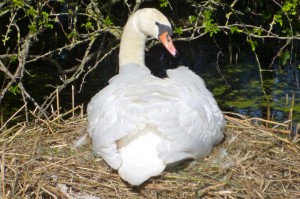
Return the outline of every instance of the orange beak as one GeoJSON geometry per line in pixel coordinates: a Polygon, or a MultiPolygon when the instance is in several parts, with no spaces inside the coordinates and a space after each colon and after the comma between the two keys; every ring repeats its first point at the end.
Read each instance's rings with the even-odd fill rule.
{"type": "Polygon", "coordinates": [[[177,51],[174,46],[172,42],[172,40],[168,33],[169,32],[165,32],[163,33],[159,36],[159,38],[160,40],[167,50],[175,57],[177,53],[177,51]]]}

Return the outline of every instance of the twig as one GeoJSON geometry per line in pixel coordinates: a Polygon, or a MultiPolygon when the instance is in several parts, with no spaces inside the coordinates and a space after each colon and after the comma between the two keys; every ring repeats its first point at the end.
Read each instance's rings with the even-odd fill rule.
{"type": "Polygon", "coordinates": [[[229,128],[244,129],[254,129],[268,131],[279,133],[288,134],[289,134],[292,132],[289,130],[276,129],[272,128],[261,127],[245,126],[240,126],[230,125],[226,125],[227,129],[229,126],[229,128]]]}
{"type": "Polygon", "coordinates": [[[277,57],[278,58],[279,57],[283,50],[284,49],[291,43],[291,39],[288,39],[285,44],[285,45],[282,46],[277,53],[273,58],[270,64],[269,63],[269,68],[271,68],[274,63],[277,57]]]}
{"type": "Polygon", "coordinates": [[[42,186],[41,189],[45,192],[51,196],[55,199],[58,199],[55,195],[42,186]]]}
{"type": "Polygon", "coordinates": [[[48,117],[45,110],[42,108],[40,106],[35,100],[26,90],[23,86],[23,84],[18,84],[18,85],[22,91],[23,93],[24,91],[25,96],[35,105],[36,109],[38,109],[47,120],[48,118],[48,117]]]}
{"type": "Polygon", "coordinates": [[[54,90],[56,91],[56,106],[57,112],[56,110],[58,116],[59,114],[60,116],[60,111],[59,98],[59,94],[58,89],[54,90]]]}
{"type": "Polygon", "coordinates": [[[87,75],[95,69],[98,65],[100,63],[109,55],[116,49],[119,47],[119,44],[114,45],[116,46],[111,47],[109,51],[102,56],[100,60],[95,63],[93,67],[88,67],[88,71],[83,75],[82,82],[81,84],[78,92],[80,93],[83,87],[83,84],[87,75]]]}
{"type": "Polygon", "coordinates": [[[73,118],[75,114],[75,112],[74,114],[75,101],[74,97],[75,99],[74,89],[74,85],[71,86],[72,92],[72,111],[73,109],[72,114],[73,118]]]}
{"type": "Polygon", "coordinates": [[[288,127],[288,125],[283,123],[279,123],[274,121],[262,119],[262,118],[253,117],[253,118],[246,119],[243,121],[250,121],[257,120],[262,121],[266,123],[274,124],[286,127],[288,127]]]}
{"type": "Polygon", "coordinates": [[[223,114],[228,115],[228,114],[231,115],[237,116],[241,118],[241,119],[245,119],[248,118],[244,115],[237,113],[232,112],[222,111],[223,114]]]}
{"type": "Polygon", "coordinates": [[[131,14],[135,13],[138,9],[142,1],[141,0],[137,0],[134,2],[136,2],[134,7],[131,13],[131,14]]]}
{"type": "Polygon", "coordinates": [[[10,121],[11,120],[26,106],[26,104],[25,104],[15,112],[3,125],[0,129],[0,133],[3,129],[10,121]]]}
{"type": "Polygon", "coordinates": [[[55,118],[51,120],[50,119],[50,123],[53,123],[59,119],[60,119],[65,116],[73,112],[74,111],[76,111],[76,110],[81,108],[80,104],[79,106],[77,106],[73,109],[75,110],[72,109],[64,113],[59,115],[55,118]]]}
{"type": "Polygon", "coordinates": [[[60,163],[67,161],[76,157],[81,156],[89,152],[90,151],[85,151],[85,152],[74,155],[64,159],[62,159],[58,161],[54,162],[42,167],[35,169],[34,172],[36,172],[40,170],[44,170],[45,169],[56,165],[60,165],[60,163]]]}
{"type": "Polygon", "coordinates": [[[3,199],[6,199],[5,182],[5,174],[4,170],[5,166],[5,152],[3,147],[2,150],[2,157],[0,165],[1,173],[1,179],[2,189],[2,193],[3,199]]]}
{"type": "Polygon", "coordinates": [[[47,127],[51,133],[52,134],[54,134],[54,132],[47,121],[48,120],[44,120],[34,114],[34,112],[30,111],[31,114],[38,120],[44,123],[44,125],[45,123],[47,127]]]}
{"type": "Polygon", "coordinates": [[[24,132],[24,130],[26,127],[26,125],[24,125],[19,129],[10,137],[8,137],[10,138],[6,140],[9,140],[5,142],[5,146],[6,145],[13,141],[13,139],[14,139],[20,134],[23,132],[24,132]]]}
{"type": "Polygon", "coordinates": [[[219,65],[219,59],[220,55],[223,56],[222,49],[217,43],[214,37],[213,39],[215,44],[219,50],[219,51],[217,55],[216,68],[218,72],[221,76],[228,88],[232,88],[231,87],[228,83],[224,75],[223,74],[219,65]]]}
{"type": "Polygon", "coordinates": [[[264,82],[262,72],[262,68],[257,54],[254,50],[253,52],[254,54],[256,59],[259,70],[259,74],[260,80],[262,91],[266,100],[267,104],[267,119],[270,119],[270,101],[268,96],[265,90],[264,86],[264,82]]]}

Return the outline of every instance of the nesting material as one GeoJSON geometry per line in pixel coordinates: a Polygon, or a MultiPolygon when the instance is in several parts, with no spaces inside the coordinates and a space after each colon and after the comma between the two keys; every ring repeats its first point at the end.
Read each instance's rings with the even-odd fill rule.
{"type": "Polygon", "coordinates": [[[132,187],[122,180],[115,171],[111,170],[102,159],[93,155],[90,141],[82,146],[74,148],[74,141],[86,133],[86,116],[75,116],[65,120],[59,115],[48,121],[40,120],[34,124],[20,123],[6,130],[0,134],[1,158],[0,167],[1,171],[0,198],[89,198],[93,199],[106,198],[300,198],[300,148],[299,139],[290,140],[288,135],[276,130],[269,130],[253,124],[253,120],[237,118],[226,116],[227,120],[226,139],[214,149],[213,153],[203,160],[189,162],[164,172],[161,176],[151,179],[139,187],[132,187]]]}

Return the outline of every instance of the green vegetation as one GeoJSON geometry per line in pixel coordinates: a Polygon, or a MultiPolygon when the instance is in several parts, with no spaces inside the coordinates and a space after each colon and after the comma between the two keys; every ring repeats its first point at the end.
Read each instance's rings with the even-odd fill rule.
{"type": "MultiPolygon", "coordinates": [[[[142,7],[155,7],[168,15],[174,27],[174,40],[191,41],[200,38],[208,38],[207,41],[215,44],[219,50],[218,54],[214,58],[216,63],[223,63],[220,65],[221,71],[228,64],[238,63],[237,55],[241,52],[250,49],[255,56],[258,66],[255,72],[260,78],[257,82],[260,92],[265,93],[265,101],[271,104],[272,93],[264,83],[266,76],[278,70],[284,71],[285,66],[296,63],[297,54],[296,41],[300,40],[299,10],[300,0],[274,1],[217,0],[213,1],[208,0],[194,1],[187,0],[181,1],[170,0],[148,1],[119,1],[88,0],[83,2],[74,0],[40,1],[7,0],[0,3],[1,36],[0,49],[0,80],[1,84],[0,97],[1,110],[4,114],[4,121],[12,114],[1,107],[8,107],[7,103],[16,102],[20,106],[25,103],[27,113],[32,108],[36,108],[41,116],[47,117],[48,113],[55,102],[57,90],[62,95],[75,81],[78,86],[76,92],[82,92],[89,76],[98,66],[108,63],[117,51],[123,25],[131,13],[142,7]],[[32,84],[37,84],[44,93],[33,91],[32,84]],[[44,74],[49,75],[52,79],[45,77],[44,74]],[[275,68],[276,64],[280,66],[279,69],[275,68]],[[37,71],[42,71],[40,75],[37,71]]],[[[216,96],[222,96],[223,94],[234,95],[236,91],[224,84],[224,86],[212,87],[216,96]]],[[[240,107],[246,107],[253,102],[243,99],[239,103],[227,100],[240,107]]],[[[239,69],[240,71],[235,70],[233,74],[246,74],[248,69],[239,69]]],[[[229,84],[239,83],[238,77],[234,81],[228,80],[229,84]]],[[[111,66],[113,73],[118,71],[117,66],[111,66]]],[[[295,111],[299,105],[294,104],[295,111]]],[[[225,74],[225,79],[231,77],[225,74]]],[[[219,81],[219,85],[224,83],[219,81]]],[[[149,47],[153,46],[152,42],[149,47]]]]}

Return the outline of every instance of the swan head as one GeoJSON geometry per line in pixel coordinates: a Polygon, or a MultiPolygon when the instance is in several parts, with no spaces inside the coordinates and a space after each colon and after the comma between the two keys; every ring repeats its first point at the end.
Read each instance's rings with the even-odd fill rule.
{"type": "Polygon", "coordinates": [[[167,18],[162,13],[155,9],[151,8],[145,8],[137,11],[134,15],[136,26],[136,28],[140,31],[146,36],[154,37],[155,38],[161,41],[162,43],[169,52],[174,56],[176,56],[177,52],[173,44],[171,37],[173,33],[171,25],[167,18]]]}

